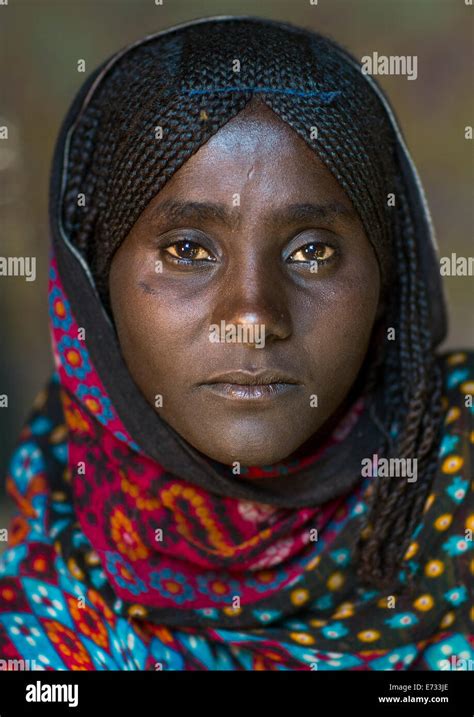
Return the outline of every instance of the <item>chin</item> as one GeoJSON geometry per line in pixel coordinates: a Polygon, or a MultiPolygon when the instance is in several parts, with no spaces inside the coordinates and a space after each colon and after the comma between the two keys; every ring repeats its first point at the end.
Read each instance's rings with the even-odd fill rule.
{"type": "Polygon", "coordinates": [[[298,447],[292,445],[286,450],[282,448],[281,443],[278,443],[279,450],[268,450],[268,447],[253,448],[248,445],[237,445],[234,439],[228,449],[207,450],[203,451],[212,459],[231,466],[237,461],[243,467],[254,467],[271,465],[284,460],[298,447]]]}

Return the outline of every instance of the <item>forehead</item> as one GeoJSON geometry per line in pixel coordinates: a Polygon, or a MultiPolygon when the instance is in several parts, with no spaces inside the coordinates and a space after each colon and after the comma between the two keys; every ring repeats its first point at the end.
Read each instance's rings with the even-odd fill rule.
{"type": "Polygon", "coordinates": [[[316,192],[322,200],[345,204],[348,210],[352,209],[352,204],[341,186],[331,172],[299,133],[284,121],[259,98],[254,98],[243,110],[222,127],[204,144],[175,172],[159,194],[165,198],[175,197],[200,200],[218,196],[221,201],[231,201],[233,194],[248,191],[255,200],[255,193],[269,201],[312,202],[316,192]]]}

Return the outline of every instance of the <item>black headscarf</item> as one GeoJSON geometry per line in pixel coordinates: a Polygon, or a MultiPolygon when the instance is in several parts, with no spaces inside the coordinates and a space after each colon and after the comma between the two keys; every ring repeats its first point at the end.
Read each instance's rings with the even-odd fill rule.
{"type": "MultiPolygon", "coordinates": [[[[169,470],[216,493],[290,507],[319,504],[351,487],[360,476],[361,458],[378,451],[400,450],[390,442],[393,428],[403,435],[403,425],[419,403],[416,384],[405,386],[405,396],[397,398],[393,375],[405,381],[414,360],[419,364],[410,380],[423,386],[424,413],[430,413],[429,393],[439,398],[428,382],[431,369],[420,364],[445,335],[446,323],[433,231],[421,184],[388,101],[372,77],[362,74],[356,60],[337,44],[317,34],[288,24],[251,17],[219,17],[192,21],[142,39],[106,60],[84,83],[66,117],[56,147],[52,173],[50,214],[53,240],[61,276],[79,324],[86,329],[88,349],[101,378],[128,431],[145,452],[169,470]],[[317,464],[294,475],[285,494],[275,478],[253,482],[235,478],[230,467],[212,460],[192,447],[155,412],[136,387],[124,363],[108,308],[107,280],[111,259],[142,211],[178,168],[230,119],[239,113],[256,94],[312,147],[348,194],[359,214],[378,259],[384,287],[392,301],[386,321],[421,321],[421,327],[403,328],[397,355],[381,351],[385,374],[371,372],[370,405],[346,441],[328,450],[317,464]],[[415,278],[402,277],[404,261],[415,278]],[[387,194],[395,193],[395,206],[388,206],[387,194]],[[240,72],[234,72],[236,58],[240,61],[240,72]]],[[[413,439],[404,446],[414,452],[423,442],[423,412],[410,422],[413,439]]],[[[431,451],[434,436],[423,445],[431,451]]]]}

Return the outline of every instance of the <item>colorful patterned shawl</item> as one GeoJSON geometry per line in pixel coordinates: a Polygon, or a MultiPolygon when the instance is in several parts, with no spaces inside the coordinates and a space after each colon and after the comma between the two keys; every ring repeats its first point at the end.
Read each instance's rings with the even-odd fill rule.
{"type": "MultiPolygon", "coordinates": [[[[53,259],[50,274],[50,307],[56,370],[46,390],[38,398],[11,461],[6,488],[18,507],[8,533],[8,548],[0,557],[0,668],[11,660],[24,659],[35,669],[60,670],[351,670],[464,669],[474,657],[472,590],[474,566],[474,506],[472,498],[473,409],[465,406],[465,395],[474,391],[474,355],[458,352],[442,358],[445,376],[445,415],[438,470],[420,522],[414,532],[395,586],[389,594],[362,587],[356,577],[354,551],[365,515],[373,478],[362,478],[349,490],[317,507],[285,508],[213,494],[171,473],[142,453],[122,424],[91,360],[66,296],[53,259]]],[[[316,462],[327,447],[345,439],[364,407],[358,402],[319,453],[306,460],[316,462]]],[[[284,462],[279,468],[291,473],[298,465],[284,462]]]]}

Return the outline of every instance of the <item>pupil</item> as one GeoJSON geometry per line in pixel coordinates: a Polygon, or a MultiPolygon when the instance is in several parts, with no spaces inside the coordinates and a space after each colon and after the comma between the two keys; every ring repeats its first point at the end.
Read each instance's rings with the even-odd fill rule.
{"type": "Polygon", "coordinates": [[[311,244],[306,247],[306,252],[308,255],[315,254],[317,258],[321,258],[322,255],[324,255],[324,250],[320,246],[313,244],[311,244]]]}
{"type": "MultiPolygon", "coordinates": [[[[186,254],[187,252],[191,252],[192,256],[194,256],[196,249],[189,241],[183,241],[179,243],[179,253],[182,254],[186,254]]],[[[182,258],[190,258],[186,256],[182,258]]]]}

